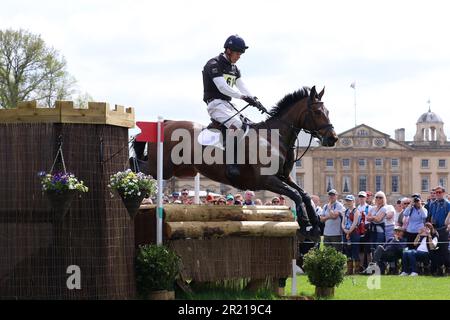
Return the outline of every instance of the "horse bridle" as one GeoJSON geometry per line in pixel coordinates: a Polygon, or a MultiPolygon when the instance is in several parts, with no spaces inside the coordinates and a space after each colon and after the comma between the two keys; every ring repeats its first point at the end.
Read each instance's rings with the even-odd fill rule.
{"type": "MultiPolygon", "coordinates": [[[[314,130],[310,130],[300,127],[298,127],[287,121],[279,119],[279,121],[283,122],[288,125],[291,129],[297,131],[296,139],[298,142],[298,133],[302,130],[307,133],[311,135],[308,145],[302,155],[299,158],[298,155],[299,144],[291,148],[296,149],[296,153],[295,162],[301,159],[306,153],[309,149],[311,145],[313,136],[314,137],[322,141],[322,137],[319,133],[320,130],[324,129],[328,132],[334,130],[334,126],[330,123],[322,126],[314,130]]],[[[308,116],[309,116],[314,126],[316,126],[316,121],[313,115],[313,105],[318,104],[323,104],[323,102],[313,102],[311,98],[312,97],[308,97],[307,106],[307,112],[303,118],[301,125],[302,127],[306,121],[308,116]]]]}

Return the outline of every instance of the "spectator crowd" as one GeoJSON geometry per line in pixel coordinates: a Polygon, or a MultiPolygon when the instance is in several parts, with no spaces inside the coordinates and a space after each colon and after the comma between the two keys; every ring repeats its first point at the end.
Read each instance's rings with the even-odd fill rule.
{"type": "MultiPolygon", "coordinates": [[[[450,273],[450,244],[449,240],[450,222],[450,204],[444,187],[438,186],[431,191],[429,197],[425,200],[417,193],[399,199],[392,205],[387,203],[386,195],[383,191],[379,191],[374,194],[369,191],[360,191],[356,196],[348,194],[340,199],[338,192],[334,189],[328,190],[328,200],[322,207],[320,199],[317,195],[312,195],[311,200],[320,222],[320,228],[324,245],[333,247],[347,255],[347,274],[372,273],[377,266],[381,274],[397,274],[401,276],[416,276],[420,274],[428,274],[436,276],[443,276],[450,273]]],[[[214,196],[210,194],[201,200],[201,204],[234,206],[251,205],[263,205],[262,199],[256,199],[253,191],[247,190],[242,194],[228,194],[224,196],[214,196]]],[[[173,192],[170,196],[166,195],[162,198],[164,204],[194,204],[193,197],[189,197],[189,190],[184,189],[180,192],[173,192]]],[[[264,205],[286,205],[285,196],[279,195],[264,203],[264,205]]],[[[300,249],[300,255],[305,253],[313,246],[306,241],[300,249]]]]}

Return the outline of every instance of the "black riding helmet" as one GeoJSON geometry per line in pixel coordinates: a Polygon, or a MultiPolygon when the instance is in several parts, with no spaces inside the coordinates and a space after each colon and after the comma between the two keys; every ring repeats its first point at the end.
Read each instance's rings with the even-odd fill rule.
{"type": "Polygon", "coordinates": [[[224,45],[225,50],[226,49],[228,48],[233,51],[244,53],[247,48],[248,50],[248,46],[246,46],[245,42],[242,38],[237,35],[232,35],[228,37],[224,45]]]}

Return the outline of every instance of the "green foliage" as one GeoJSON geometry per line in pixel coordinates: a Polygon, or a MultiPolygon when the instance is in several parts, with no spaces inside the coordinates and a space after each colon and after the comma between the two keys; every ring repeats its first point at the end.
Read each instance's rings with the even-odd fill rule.
{"type": "Polygon", "coordinates": [[[54,49],[47,46],[41,37],[24,30],[0,30],[0,107],[7,108],[16,108],[19,101],[37,100],[42,104],[53,108],[55,100],[67,100],[74,91],[76,80],[68,73],[65,59],[54,49]]]}
{"type": "Polygon", "coordinates": [[[333,287],[338,286],[344,279],[345,271],[344,269],[347,259],[345,255],[328,246],[326,246],[321,249],[315,248],[309,251],[304,258],[304,269],[310,282],[317,287],[333,287]]]}
{"type": "Polygon", "coordinates": [[[152,177],[144,174],[142,172],[136,173],[129,169],[125,171],[116,172],[118,173],[111,175],[110,180],[108,187],[120,193],[125,198],[133,197],[142,195],[140,193],[145,193],[147,197],[152,196],[157,192],[156,181],[152,177]]]}
{"type": "Polygon", "coordinates": [[[162,245],[145,245],[140,247],[136,259],[136,282],[139,295],[145,296],[152,291],[163,290],[173,290],[175,281],[180,271],[181,260],[175,252],[162,245]]]}

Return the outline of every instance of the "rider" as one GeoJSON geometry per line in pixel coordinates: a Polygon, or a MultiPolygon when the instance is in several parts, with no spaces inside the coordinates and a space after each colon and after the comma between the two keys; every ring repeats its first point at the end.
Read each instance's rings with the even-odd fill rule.
{"type": "MultiPolygon", "coordinates": [[[[236,109],[230,102],[232,98],[240,99],[257,108],[263,113],[267,111],[257,99],[249,91],[242,80],[240,71],[236,65],[236,63],[248,47],[243,39],[237,35],[231,35],[226,40],[224,46],[225,51],[216,57],[209,60],[204,67],[203,72],[204,100],[207,105],[207,110],[211,118],[226,126],[229,129],[242,129],[243,124],[236,109]],[[236,86],[238,90],[233,87],[236,86]]],[[[227,164],[227,175],[231,177],[239,176],[239,167],[234,163],[232,164],[227,164]]]]}

